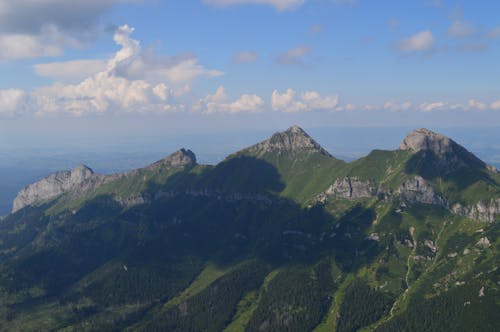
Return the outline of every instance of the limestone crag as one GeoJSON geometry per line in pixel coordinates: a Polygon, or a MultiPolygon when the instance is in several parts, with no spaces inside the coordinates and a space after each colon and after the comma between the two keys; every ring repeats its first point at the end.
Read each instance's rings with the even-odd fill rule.
{"type": "Polygon", "coordinates": [[[454,204],[450,209],[456,214],[462,216],[468,217],[468,218],[485,222],[495,222],[498,216],[500,216],[500,199],[493,199],[488,202],[480,201],[472,206],[465,206],[459,203],[454,204]]]}
{"type": "Polygon", "coordinates": [[[339,198],[350,199],[354,199],[375,197],[378,193],[378,189],[376,185],[373,180],[363,181],[355,177],[345,177],[337,180],[323,193],[327,196],[331,196],[339,198]]]}
{"type": "Polygon", "coordinates": [[[97,186],[101,184],[104,176],[96,174],[88,167],[84,165],[80,165],[72,170],[53,173],[45,178],[26,187],[20,191],[14,201],[12,212],[16,212],[23,207],[54,198],[66,192],[73,190],[81,192],[94,189],[97,186]]]}
{"type": "Polygon", "coordinates": [[[179,167],[192,166],[196,165],[196,156],[191,150],[187,150],[183,148],[166,157],[146,167],[146,169],[153,169],[163,167],[179,167]]]}
{"type": "Polygon", "coordinates": [[[447,137],[424,128],[420,128],[415,130],[408,134],[400,145],[400,150],[410,150],[414,152],[424,151],[429,150],[433,152],[437,155],[442,155],[453,152],[453,146],[457,144],[453,141],[447,137]]]}
{"type": "Polygon", "coordinates": [[[446,199],[439,195],[436,190],[421,177],[419,176],[415,176],[410,179],[402,183],[398,188],[396,192],[401,199],[406,202],[415,203],[419,203],[437,205],[444,207],[448,206],[446,199]]]}
{"type": "Polygon", "coordinates": [[[327,156],[332,156],[324,149],[301,128],[297,126],[293,126],[283,132],[279,132],[272,135],[272,137],[268,139],[250,147],[244,151],[261,156],[270,152],[276,152],[280,153],[287,152],[310,151],[318,152],[327,156]]]}
{"type": "MultiPolygon", "coordinates": [[[[180,150],[142,169],[130,171],[125,173],[106,175],[96,174],[87,166],[81,165],[70,171],[63,171],[54,173],[41,180],[30,185],[20,191],[14,201],[12,211],[13,213],[29,205],[34,205],[57,197],[63,194],[69,194],[74,198],[84,195],[96,189],[106,183],[125,177],[135,176],[142,170],[153,170],[161,168],[169,169],[192,166],[196,165],[196,158],[193,152],[189,150],[181,149],[180,150]]],[[[141,204],[146,202],[141,197],[117,198],[119,204],[128,206],[136,204],[141,204]]]]}

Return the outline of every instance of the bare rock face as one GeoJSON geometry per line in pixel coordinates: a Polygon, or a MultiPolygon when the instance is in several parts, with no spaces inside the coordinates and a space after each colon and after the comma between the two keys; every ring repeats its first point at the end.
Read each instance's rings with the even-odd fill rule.
{"type": "Polygon", "coordinates": [[[260,156],[269,152],[276,152],[280,153],[285,152],[308,151],[315,151],[327,156],[331,155],[325,150],[301,128],[297,126],[293,126],[286,130],[286,131],[273,134],[272,137],[255,145],[248,148],[247,151],[260,156]]]}
{"type": "Polygon", "coordinates": [[[347,199],[371,198],[376,196],[378,191],[377,187],[373,180],[364,181],[360,180],[356,177],[348,177],[336,180],[324,193],[326,196],[330,196],[347,199]]]}
{"type": "Polygon", "coordinates": [[[415,176],[408,180],[403,183],[398,187],[397,192],[402,200],[407,202],[414,203],[419,203],[437,205],[445,207],[447,206],[447,202],[445,198],[438,194],[436,190],[430,185],[420,176],[415,176]]]}
{"type": "Polygon", "coordinates": [[[191,150],[187,150],[183,148],[166,157],[146,167],[146,169],[151,169],[163,167],[175,167],[192,166],[196,165],[196,156],[191,150]]]}
{"type": "MultiPolygon", "coordinates": [[[[12,211],[13,213],[28,205],[32,205],[55,198],[63,194],[68,194],[75,198],[86,194],[96,189],[103,184],[120,178],[137,175],[140,170],[135,170],[130,172],[119,174],[105,175],[95,174],[88,166],[80,165],[70,171],[63,171],[54,173],[43,179],[28,186],[19,192],[14,201],[12,211]]],[[[146,170],[151,170],[163,168],[167,169],[191,166],[196,165],[196,158],[193,152],[189,150],[182,149],[167,157],[156,162],[144,168],[146,170]]],[[[140,200],[137,197],[123,203],[124,205],[139,204],[140,200]]]]}
{"type": "Polygon", "coordinates": [[[420,128],[415,130],[408,134],[400,145],[400,150],[410,150],[414,152],[424,151],[429,150],[433,152],[437,155],[442,155],[453,152],[453,146],[458,144],[452,140],[442,135],[429,130],[424,128],[420,128]]]}
{"type": "Polygon", "coordinates": [[[495,222],[498,215],[500,215],[500,199],[493,199],[488,202],[480,201],[472,206],[465,206],[459,203],[454,204],[450,209],[456,214],[462,216],[468,217],[468,218],[485,222],[495,222]]]}
{"type": "Polygon", "coordinates": [[[15,212],[24,207],[35,203],[44,201],[58,196],[65,192],[67,192],[74,188],[80,188],[77,190],[85,190],[85,188],[92,187],[100,181],[101,176],[96,174],[88,167],[84,165],[80,165],[70,171],[63,171],[54,173],[41,180],[30,185],[20,191],[14,201],[12,212],[15,212]],[[82,184],[88,181],[87,186],[82,187],[82,184]]]}

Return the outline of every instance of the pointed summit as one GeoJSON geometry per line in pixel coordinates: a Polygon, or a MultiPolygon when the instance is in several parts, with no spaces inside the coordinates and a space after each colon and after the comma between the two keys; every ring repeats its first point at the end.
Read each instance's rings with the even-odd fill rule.
{"type": "Polygon", "coordinates": [[[268,139],[250,147],[244,151],[260,156],[266,153],[275,152],[279,153],[290,152],[308,151],[309,152],[317,152],[327,156],[332,156],[324,149],[301,128],[295,125],[282,132],[278,132],[274,134],[268,139]]]}
{"type": "Polygon", "coordinates": [[[176,167],[193,166],[197,164],[196,157],[192,151],[188,149],[181,148],[181,149],[173,153],[167,157],[156,162],[147,167],[148,169],[160,167],[176,167]]]}

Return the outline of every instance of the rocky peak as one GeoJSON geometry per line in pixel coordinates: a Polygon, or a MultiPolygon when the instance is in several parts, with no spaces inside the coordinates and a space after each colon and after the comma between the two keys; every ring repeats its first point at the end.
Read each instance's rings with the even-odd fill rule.
{"type": "Polygon", "coordinates": [[[70,173],[69,175],[70,175],[71,182],[75,183],[79,183],[91,177],[94,173],[94,171],[89,167],[85,165],[81,164],[73,169],[70,173]]]}
{"type": "Polygon", "coordinates": [[[282,152],[311,151],[319,152],[324,155],[330,156],[330,154],[324,149],[301,128],[295,125],[282,132],[278,132],[274,134],[268,139],[253,146],[248,149],[249,152],[261,155],[268,152],[276,152],[280,153],[282,152]]]}
{"type": "Polygon", "coordinates": [[[420,128],[413,131],[408,134],[400,145],[400,150],[410,150],[414,152],[424,151],[429,150],[433,152],[437,155],[443,155],[448,153],[453,152],[454,148],[457,144],[452,140],[447,137],[424,128],[420,128]]]}
{"type": "Polygon", "coordinates": [[[187,150],[183,148],[173,153],[167,157],[156,162],[146,168],[167,167],[174,167],[193,166],[197,164],[195,154],[191,150],[187,150]]]}
{"type": "Polygon", "coordinates": [[[60,171],[52,174],[26,187],[19,192],[14,201],[12,212],[14,212],[28,205],[36,204],[56,197],[64,193],[72,190],[76,188],[85,188],[93,185],[102,178],[102,176],[96,175],[91,168],[84,165],[80,165],[69,171],[60,171]]]}

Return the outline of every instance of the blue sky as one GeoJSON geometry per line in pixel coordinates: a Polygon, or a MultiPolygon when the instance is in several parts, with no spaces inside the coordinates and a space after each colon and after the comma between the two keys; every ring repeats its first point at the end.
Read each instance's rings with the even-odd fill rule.
{"type": "Polygon", "coordinates": [[[78,131],[84,134],[136,131],[143,133],[165,130],[189,131],[201,128],[284,127],[294,123],[306,126],[497,126],[500,119],[500,3],[496,1],[380,0],[201,0],[166,1],[114,0],[28,0],[24,1],[0,0],[0,124],[1,136],[30,134],[42,135],[57,132],[68,134],[78,131]]]}

